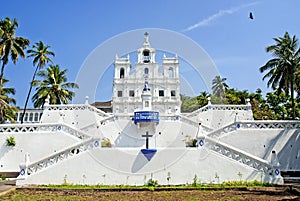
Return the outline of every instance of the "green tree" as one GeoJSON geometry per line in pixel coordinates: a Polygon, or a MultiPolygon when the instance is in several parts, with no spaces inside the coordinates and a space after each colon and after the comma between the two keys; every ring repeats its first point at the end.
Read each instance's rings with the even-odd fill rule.
{"type": "MultiPolygon", "coordinates": [[[[18,110],[19,109],[11,104],[16,104],[16,100],[15,99],[10,97],[10,96],[15,94],[15,89],[13,88],[3,87],[0,95],[0,101],[1,105],[0,110],[0,122],[3,123],[6,121],[15,122],[15,118],[18,110]]],[[[8,82],[8,80],[4,78],[3,79],[3,86],[8,82]]]]}
{"type": "Polygon", "coordinates": [[[270,46],[266,47],[266,52],[272,52],[273,58],[268,61],[265,65],[259,68],[260,72],[269,71],[263,76],[263,80],[269,78],[267,85],[269,87],[271,86],[273,90],[278,89],[279,94],[283,88],[287,95],[290,92],[292,104],[292,118],[295,119],[295,112],[294,93],[295,77],[295,73],[300,65],[300,50],[298,46],[298,40],[295,35],[291,38],[287,31],[284,36],[285,37],[274,38],[275,44],[270,46]]]}
{"type": "Polygon", "coordinates": [[[181,108],[181,112],[185,113],[187,112],[191,112],[196,110],[200,107],[198,102],[197,97],[191,97],[183,95],[181,95],[181,102],[182,100],[181,108]]]}
{"type": "Polygon", "coordinates": [[[68,104],[68,102],[72,100],[72,99],[75,94],[74,92],[69,90],[70,89],[78,88],[78,84],[74,83],[67,82],[67,78],[66,76],[67,70],[60,70],[60,67],[57,65],[50,65],[46,70],[42,70],[36,74],[44,80],[35,80],[33,83],[34,86],[36,86],[36,92],[33,96],[32,98],[34,105],[34,107],[43,107],[46,99],[49,95],[49,98],[50,104],[68,104]]]}
{"type": "Polygon", "coordinates": [[[246,104],[246,100],[249,96],[249,94],[247,90],[239,91],[235,89],[231,88],[232,89],[227,89],[226,92],[226,104],[235,104],[239,105],[242,104],[246,104]]]}
{"type": "Polygon", "coordinates": [[[197,96],[198,103],[199,107],[202,107],[208,104],[208,98],[210,95],[208,92],[204,91],[205,92],[201,92],[199,96],[197,96]]]}
{"type": "Polygon", "coordinates": [[[221,78],[220,76],[216,76],[212,81],[212,86],[213,96],[219,97],[221,100],[225,99],[225,90],[228,89],[228,86],[225,81],[226,81],[226,78],[221,78]]]}
{"type": "Polygon", "coordinates": [[[266,101],[263,97],[262,94],[262,90],[258,88],[255,93],[250,93],[249,96],[250,101],[254,119],[259,120],[275,120],[279,118],[269,106],[266,101]]]}
{"type": "Polygon", "coordinates": [[[0,20],[0,25],[2,32],[2,34],[0,40],[0,55],[2,64],[1,68],[0,77],[0,95],[3,85],[3,81],[2,79],[4,75],[4,71],[5,67],[8,63],[10,58],[15,65],[19,57],[20,56],[24,58],[26,56],[24,52],[25,48],[29,45],[29,40],[22,37],[18,37],[14,35],[18,26],[18,23],[16,19],[11,20],[11,19],[7,17],[3,20],[0,20]]]}
{"type": "Polygon", "coordinates": [[[28,57],[33,57],[33,65],[36,66],[32,79],[29,90],[27,96],[23,112],[22,114],[21,123],[23,123],[23,119],[25,114],[28,102],[32,90],[33,84],[33,80],[34,82],[37,73],[39,69],[41,69],[49,62],[53,63],[53,62],[49,56],[55,56],[54,52],[53,52],[49,50],[50,46],[46,45],[41,41],[39,41],[33,45],[32,49],[28,50],[27,53],[29,54],[28,57]]]}

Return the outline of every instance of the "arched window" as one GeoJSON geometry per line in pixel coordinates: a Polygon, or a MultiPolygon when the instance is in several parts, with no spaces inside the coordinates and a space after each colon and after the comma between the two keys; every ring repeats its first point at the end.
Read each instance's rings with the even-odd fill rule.
{"type": "Polygon", "coordinates": [[[121,79],[124,78],[124,74],[125,74],[124,68],[121,68],[120,71],[120,77],[121,79]]]}
{"type": "Polygon", "coordinates": [[[174,69],[170,67],[168,71],[168,74],[169,78],[174,78],[174,69]]]}
{"type": "Polygon", "coordinates": [[[144,74],[148,74],[149,73],[149,69],[147,68],[144,69],[144,74]]]}
{"type": "Polygon", "coordinates": [[[150,61],[150,51],[148,50],[144,50],[143,53],[143,62],[145,63],[149,63],[150,61]]]}

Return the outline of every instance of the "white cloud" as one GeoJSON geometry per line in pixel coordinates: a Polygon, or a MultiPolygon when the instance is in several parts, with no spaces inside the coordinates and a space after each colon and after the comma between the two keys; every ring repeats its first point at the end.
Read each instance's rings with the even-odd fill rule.
{"type": "Polygon", "coordinates": [[[199,22],[195,24],[190,26],[183,30],[183,32],[191,31],[192,30],[199,27],[205,26],[209,24],[213,21],[225,15],[234,13],[238,11],[243,8],[249,7],[257,4],[259,2],[255,2],[247,4],[241,6],[225,10],[221,10],[218,12],[199,22]]]}

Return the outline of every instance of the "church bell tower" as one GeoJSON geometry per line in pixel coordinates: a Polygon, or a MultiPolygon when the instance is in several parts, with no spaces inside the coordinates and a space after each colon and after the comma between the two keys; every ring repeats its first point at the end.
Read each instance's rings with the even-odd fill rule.
{"type": "Polygon", "coordinates": [[[138,63],[145,63],[143,64],[151,63],[155,63],[155,49],[150,47],[149,36],[150,35],[146,32],[145,31],[144,37],[144,41],[142,46],[138,51],[138,63]]]}

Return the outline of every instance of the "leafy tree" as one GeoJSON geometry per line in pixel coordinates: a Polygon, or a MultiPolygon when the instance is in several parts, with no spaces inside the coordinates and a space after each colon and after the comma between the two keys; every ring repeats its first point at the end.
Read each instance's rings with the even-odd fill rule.
{"type": "Polygon", "coordinates": [[[201,92],[199,96],[197,96],[198,103],[199,107],[202,107],[208,104],[208,97],[210,97],[210,94],[208,92],[204,91],[205,92],[201,92]]]}
{"type": "Polygon", "coordinates": [[[17,27],[18,27],[18,23],[16,19],[11,20],[11,19],[7,17],[3,20],[0,20],[0,25],[2,34],[0,40],[0,55],[2,64],[1,68],[0,77],[0,95],[3,85],[3,81],[2,79],[4,75],[4,71],[5,67],[8,63],[10,57],[10,59],[15,65],[17,61],[19,57],[20,56],[24,58],[25,58],[25,54],[24,52],[25,48],[29,45],[29,40],[22,37],[19,37],[15,36],[15,32],[17,27]]]}
{"type": "Polygon", "coordinates": [[[181,108],[181,112],[185,113],[187,112],[191,112],[196,110],[200,107],[199,103],[197,99],[197,97],[191,97],[183,95],[181,95],[181,102],[182,100],[181,108]]]}
{"type": "Polygon", "coordinates": [[[295,35],[291,38],[287,31],[284,36],[285,37],[274,38],[276,44],[266,47],[266,52],[273,52],[273,58],[268,61],[264,66],[260,67],[260,72],[269,71],[263,76],[263,80],[269,78],[267,85],[269,87],[271,86],[273,90],[278,89],[279,94],[283,88],[286,94],[291,94],[292,108],[292,118],[295,119],[295,111],[294,94],[295,76],[295,72],[299,69],[300,63],[300,49],[298,46],[298,40],[295,35]]]}
{"type": "MultiPolygon", "coordinates": [[[[1,91],[0,98],[0,122],[3,123],[6,121],[15,122],[15,118],[18,111],[18,110],[19,109],[11,104],[16,104],[16,100],[15,99],[10,97],[10,95],[14,95],[15,94],[15,90],[16,89],[12,88],[3,87],[1,91]]],[[[8,81],[7,79],[3,78],[3,85],[5,85],[8,81]]]]}
{"type": "Polygon", "coordinates": [[[45,70],[43,70],[37,73],[38,76],[42,78],[42,80],[35,80],[33,83],[34,86],[36,86],[36,92],[32,98],[32,99],[34,103],[34,107],[43,107],[44,104],[47,97],[49,96],[50,105],[51,104],[68,104],[68,102],[72,100],[72,99],[75,94],[74,92],[69,90],[70,89],[78,88],[78,84],[74,83],[67,82],[67,78],[66,76],[67,70],[60,70],[60,67],[57,65],[51,65],[45,70]]]}
{"type": "Polygon", "coordinates": [[[28,50],[27,53],[29,54],[28,57],[33,57],[33,65],[36,66],[30,85],[29,92],[28,92],[25,104],[24,109],[22,114],[21,123],[23,123],[23,119],[25,114],[29,98],[32,90],[33,84],[33,82],[35,79],[38,69],[42,69],[48,62],[54,63],[53,62],[49,56],[55,56],[54,52],[53,52],[49,50],[50,46],[46,45],[41,41],[39,41],[33,45],[32,49],[28,50]]]}
{"type": "Polygon", "coordinates": [[[227,89],[226,92],[226,104],[246,104],[246,101],[245,101],[249,96],[249,92],[248,94],[247,90],[239,91],[235,89],[231,88],[232,89],[227,89]]]}

